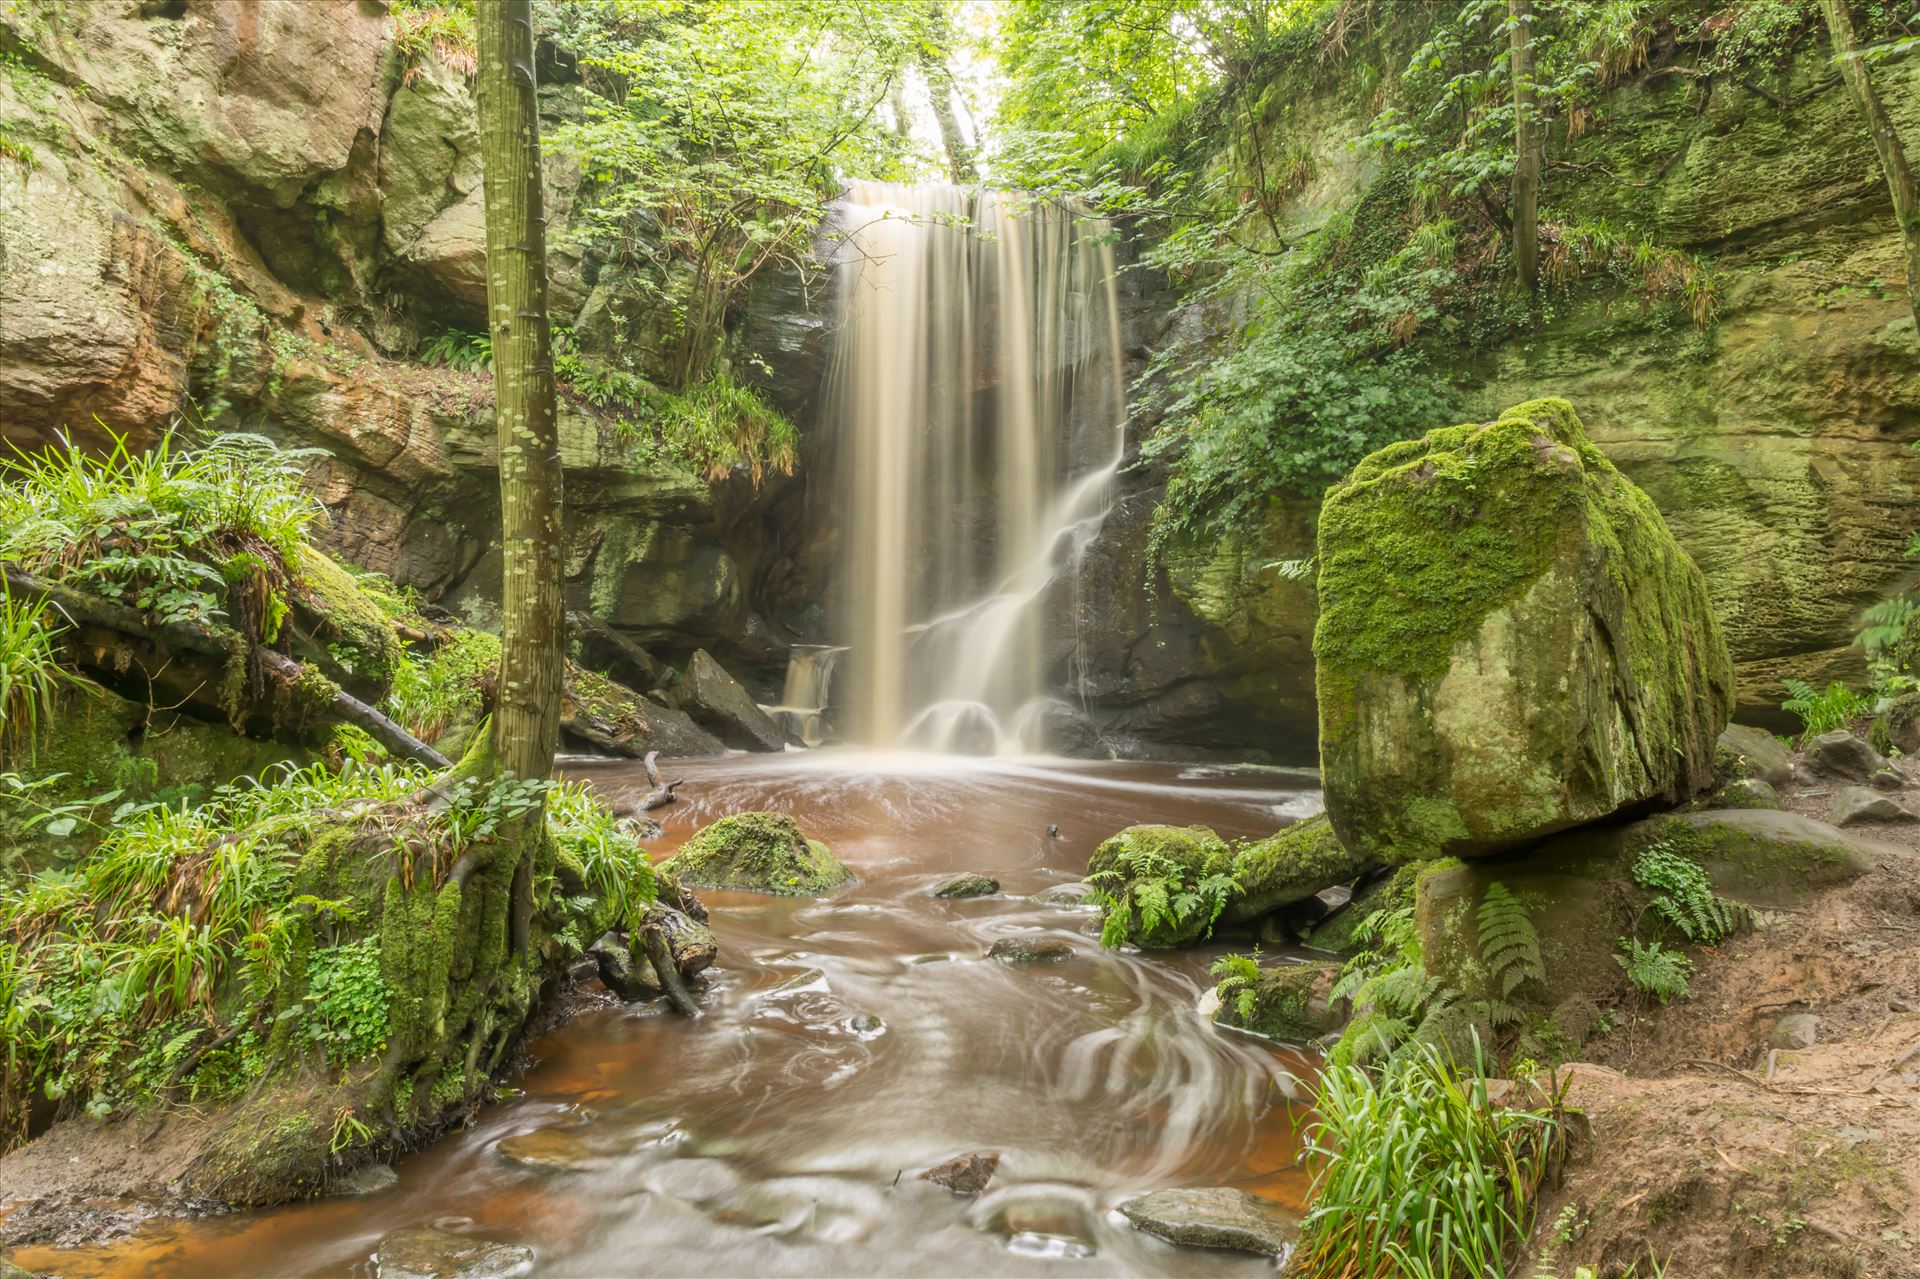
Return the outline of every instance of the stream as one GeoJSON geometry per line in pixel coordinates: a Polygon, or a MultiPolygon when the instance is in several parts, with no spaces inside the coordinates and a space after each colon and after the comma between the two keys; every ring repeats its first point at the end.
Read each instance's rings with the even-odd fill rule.
{"type": "MultiPolygon", "coordinates": [[[[1222,944],[1167,956],[1100,951],[1091,907],[1035,904],[1029,895],[1078,879],[1099,840],[1133,822],[1206,823],[1228,838],[1264,834],[1320,808],[1311,774],[1266,769],[820,751],[671,763],[683,800],[663,812],[662,853],[719,815],[759,808],[788,812],[854,869],[859,883],[824,901],[707,892],[721,957],[697,994],[707,1014],[691,1023],[655,1004],[593,1008],[536,1042],[517,1096],[484,1110],[469,1127],[397,1163],[397,1186],[264,1212],[164,1223],[97,1250],[23,1252],[16,1261],[69,1276],[373,1276],[373,1250],[384,1233],[425,1224],[533,1247],[538,1275],[1272,1275],[1270,1258],[1176,1248],[1130,1227],[1112,1206],[1135,1193],[1168,1186],[1232,1184],[1296,1205],[1306,1189],[1293,1120],[1311,1059],[1252,1037],[1213,1028],[1194,1011],[1222,944]],[[979,1199],[962,1199],[917,1178],[925,1167],[969,1150],[1001,1153],[999,1172],[979,1199]],[[982,958],[994,940],[1024,932],[1062,937],[1075,947],[1066,963],[1013,968],[982,958]],[[1003,895],[975,900],[935,900],[928,888],[961,869],[997,876],[1003,895]],[[505,1158],[500,1143],[527,1134],[540,1167],[505,1158]]],[[[613,794],[646,788],[636,763],[569,761],[565,770],[613,794]]]]}

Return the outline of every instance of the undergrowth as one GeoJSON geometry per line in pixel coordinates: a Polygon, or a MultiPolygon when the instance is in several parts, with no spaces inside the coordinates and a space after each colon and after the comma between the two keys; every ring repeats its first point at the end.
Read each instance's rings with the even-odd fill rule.
{"type": "Polygon", "coordinates": [[[1240,885],[1234,874],[1222,872],[1201,873],[1152,848],[1130,842],[1118,852],[1113,865],[1087,875],[1086,882],[1094,887],[1093,901],[1103,910],[1101,945],[1111,948],[1123,946],[1132,938],[1172,937],[1196,928],[1206,936],[1240,885]]]}
{"type": "Polygon", "coordinates": [[[1533,1226],[1540,1188],[1564,1152],[1564,1086],[1538,1090],[1539,1104],[1531,1109],[1496,1102],[1488,1094],[1489,1063],[1478,1050],[1464,1075],[1440,1047],[1419,1043],[1379,1070],[1333,1063],[1322,1073],[1306,1138],[1307,1155],[1316,1164],[1308,1212],[1286,1273],[1311,1279],[1502,1279],[1533,1226]]]}
{"type": "Polygon", "coordinates": [[[0,581],[0,767],[24,756],[30,761],[56,713],[62,693],[79,683],[60,663],[55,642],[58,620],[48,617],[48,605],[42,600],[14,599],[10,588],[0,581]]]}

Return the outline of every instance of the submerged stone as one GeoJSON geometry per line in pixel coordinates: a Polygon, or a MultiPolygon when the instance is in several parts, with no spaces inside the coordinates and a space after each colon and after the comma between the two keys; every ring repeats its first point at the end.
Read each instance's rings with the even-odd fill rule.
{"type": "Polygon", "coordinates": [[[1594,447],[1569,404],[1548,398],[1516,406],[1493,422],[1449,427],[1371,454],[1325,496],[1318,536],[1320,614],[1315,639],[1323,785],[1333,829],[1355,854],[1395,861],[1492,854],[1639,805],[1681,802],[1712,781],[1716,743],[1733,705],[1733,669],[1700,572],[1674,539],[1653,503],[1594,447]]]}
{"type": "Polygon", "coordinates": [[[561,1129],[549,1127],[505,1138],[498,1145],[499,1154],[510,1162],[534,1169],[552,1171],[578,1171],[591,1165],[595,1159],[577,1134],[561,1129]]]}
{"type": "Polygon", "coordinates": [[[414,1228],[394,1232],[382,1238],[373,1256],[376,1279],[504,1279],[532,1272],[533,1249],[429,1228],[414,1228]]]}
{"type": "Polygon", "coordinates": [[[971,898],[994,895],[1001,891],[998,879],[982,874],[967,872],[955,875],[943,881],[931,890],[931,895],[937,898],[971,898]]]}
{"type": "Polygon", "coordinates": [[[1232,1187],[1206,1187],[1161,1190],[1124,1202],[1118,1208],[1134,1226],[1181,1246],[1227,1249],[1273,1255],[1287,1250],[1298,1235],[1300,1216],[1280,1204],[1232,1187]]]}
{"type": "Polygon", "coordinates": [[[1074,952],[1071,943],[1057,937],[1035,936],[1015,936],[994,942],[987,952],[987,958],[1012,965],[1062,962],[1071,958],[1074,952]]]}
{"type": "Polygon", "coordinates": [[[335,1181],[330,1188],[333,1194],[349,1197],[367,1196],[382,1193],[398,1185],[399,1179],[396,1171],[388,1164],[374,1163],[358,1168],[335,1181]]]}
{"type": "Polygon", "coordinates": [[[718,819],[698,833],[665,864],[680,882],[695,887],[799,896],[821,896],[851,882],[854,877],[823,842],[809,839],[791,817],[773,812],[750,812],[718,819]]]}

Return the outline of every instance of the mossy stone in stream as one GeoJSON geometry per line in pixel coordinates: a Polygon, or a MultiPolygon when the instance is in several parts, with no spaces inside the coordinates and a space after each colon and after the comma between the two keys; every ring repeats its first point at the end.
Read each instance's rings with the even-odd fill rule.
{"type": "Polygon", "coordinates": [[[941,882],[931,890],[931,895],[938,898],[956,899],[975,898],[997,894],[1001,889],[997,879],[980,873],[963,872],[941,882]]]}
{"type": "MultiPolygon", "coordinates": [[[[1087,874],[1111,899],[1121,899],[1132,885],[1132,868],[1144,866],[1168,868],[1164,880],[1176,875],[1188,887],[1214,874],[1231,874],[1233,866],[1233,850],[1208,826],[1141,825],[1124,829],[1101,843],[1089,861],[1087,874]]],[[[1171,948],[1192,945],[1207,935],[1211,921],[1196,911],[1183,919],[1156,920],[1152,927],[1143,929],[1137,916],[1129,920],[1128,935],[1133,944],[1148,948],[1171,948]]]]}
{"type": "Polygon", "coordinates": [[[1323,814],[1298,822],[1262,840],[1242,846],[1235,860],[1236,876],[1242,888],[1222,914],[1230,922],[1248,921],[1285,906],[1305,900],[1324,889],[1353,880],[1369,863],[1370,859],[1350,852],[1336,835],[1328,818],[1323,814]]]}
{"type": "Polygon", "coordinates": [[[1545,398],[1512,407],[1493,422],[1451,426],[1374,452],[1324,498],[1318,537],[1319,614],[1315,644],[1323,785],[1334,830],[1355,853],[1392,861],[1490,855],[1635,806],[1678,803],[1711,784],[1716,740],[1733,706],[1732,666],[1702,578],[1649,499],[1595,448],[1568,402],[1545,398]]]}
{"type": "Polygon", "coordinates": [[[1249,1007],[1243,1017],[1240,1000],[1230,993],[1213,1020],[1289,1043],[1307,1043],[1339,1028],[1345,1021],[1344,1011],[1328,998],[1343,966],[1333,961],[1311,961],[1303,963],[1282,963],[1262,969],[1250,989],[1249,1007]]]}
{"type": "Polygon", "coordinates": [[[696,834],[666,864],[681,883],[695,887],[799,896],[822,896],[853,881],[854,877],[823,842],[809,839],[790,816],[769,812],[748,812],[719,819],[696,834]]]}

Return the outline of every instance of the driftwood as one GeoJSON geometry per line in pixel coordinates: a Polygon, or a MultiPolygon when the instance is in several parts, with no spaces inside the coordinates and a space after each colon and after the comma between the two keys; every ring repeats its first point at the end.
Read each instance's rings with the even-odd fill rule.
{"type": "Polygon", "coordinates": [[[686,1016],[697,1018],[701,1012],[688,991],[679,973],[663,928],[658,925],[648,925],[641,930],[641,939],[650,962],[669,1002],[676,1011],[686,1016]]]}
{"type": "Polygon", "coordinates": [[[640,811],[650,811],[667,806],[676,800],[675,792],[682,780],[663,784],[656,762],[659,751],[653,750],[647,753],[643,761],[644,767],[653,788],[639,802],[637,806],[640,811]]]}
{"type": "MultiPolygon", "coordinates": [[[[0,575],[12,593],[41,599],[73,625],[98,627],[158,644],[164,648],[231,660],[244,640],[232,632],[222,632],[194,623],[153,619],[132,608],[34,576],[15,565],[0,565],[0,575]]],[[[451,766],[448,759],[371,706],[340,690],[322,710],[330,718],[358,727],[391,752],[442,770],[451,766]]],[[[284,654],[258,647],[252,651],[262,668],[288,681],[300,675],[302,665],[284,654]]]]}

